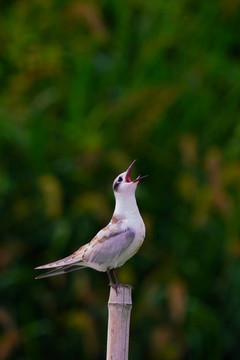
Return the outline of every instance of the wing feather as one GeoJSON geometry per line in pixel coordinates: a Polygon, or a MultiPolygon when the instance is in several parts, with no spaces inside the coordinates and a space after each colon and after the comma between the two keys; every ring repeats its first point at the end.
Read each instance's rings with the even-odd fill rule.
{"type": "Polygon", "coordinates": [[[117,259],[122,253],[126,251],[133,241],[135,237],[135,233],[132,228],[126,227],[126,223],[122,219],[119,221],[111,221],[107,226],[97,233],[97,235],[93,238],[91,242],[81,247],[71,255],[57,261],[44,265],[36,267],[35,269],[41,269],[56,268],[35,278],[37,279],[63,274],[67,272],[74,271],[89,266],[94,263],[100,265],[107,263],[113,259],[117,259]]]}
{"type": "Polygon", "coordinates": [[[75,265],[67,265],[69,266],[64,266],[54,269],[36,277],[35,279],[39,279],[49,277],[63,274],[77,270],[83,269],[84,268],[83,266],[75,265]]]}
{"type": "Polygon", "coordinates": [[[63,266],[77,263],[82,262],[80,259],[80,253],[83,247],[81,247],[81,248],[71,255],[57,261],[53,262],[40,266],[39,266],[34,269],[40,269],[55,268],[63,266]]]}
{"type": "Polygon", "coordinates": [[[135,233],[131,228],[128,228],[113,232],[109,232],[108,236],[105,236],[102,241],[98,240],[92,245],[92,248],[89,247],[89,251],[87,251],[86,256],[86,263],[96,263],[100,265],[107,263],[112,259],[118,258],[123,252],[125,252],[135,238],[135,233]]]}

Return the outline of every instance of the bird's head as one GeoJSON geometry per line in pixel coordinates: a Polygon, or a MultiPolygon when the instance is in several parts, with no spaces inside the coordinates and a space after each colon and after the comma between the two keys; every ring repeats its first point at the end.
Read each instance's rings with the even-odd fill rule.
{"type": "Polygon", "coordinates": [[[126,171],[117,176],[113,183],[113,189],[115,196],[119,194],[125,194],[127,195],[134,194],[139,181],[147,177],[148,175],[143,176],[139,176],[134,180],[132,181],[130,177],[132,168],[136,160],[134,160],[131,164],[126,171]]]}

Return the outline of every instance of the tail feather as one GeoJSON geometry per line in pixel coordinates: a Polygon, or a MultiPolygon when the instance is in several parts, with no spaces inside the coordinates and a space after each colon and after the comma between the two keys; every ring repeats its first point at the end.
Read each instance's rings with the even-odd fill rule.
{"type": "Polygon", "coordinates": [[[43,274],[36,277],[35,279],[39,279],[49,277],[63,274],[74,271],[79,270],[84,268],[84,266],[76,265],[70,264],[72,265],[63,266],[56,268],[43,274]]]}
{"type": "Polygon", "coordinates": [[[83,262],[82,261],[78,259],[74,259],[72,254],[69,256],[64,258],[60,260],[50,263],[36,267],[35,269],[39,269],[56,268],[63,267],[69,265],[79,263],[83,262]]]}

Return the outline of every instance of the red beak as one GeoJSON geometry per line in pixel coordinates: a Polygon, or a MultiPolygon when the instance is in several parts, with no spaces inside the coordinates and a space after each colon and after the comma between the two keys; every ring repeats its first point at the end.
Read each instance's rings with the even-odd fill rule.
{"type": "Polygon", "coordinates": [[[133,181],[134,183],[139,181],[149,176],[147,175],[143,176],[139,176],[133,181]]]}
{"type": "Polygon", "coordinates": [[[131,164],[127,170],[125,180],[127,182],[137,182],[144,178],[145,178],[149,175],[142,176],[138,176],[135,180],[132,181],[130,177],[131,171],[133,166],[136,161],[135,159],[131,164]]]}

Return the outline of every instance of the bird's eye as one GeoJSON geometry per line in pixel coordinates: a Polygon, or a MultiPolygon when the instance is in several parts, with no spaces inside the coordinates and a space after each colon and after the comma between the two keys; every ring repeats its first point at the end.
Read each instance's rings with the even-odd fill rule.
{"type": "Polygon", "coordinates": [[[123,180],[121,176],[118,178],[118,182],[122,182],[122,180],[123,180]]]}

